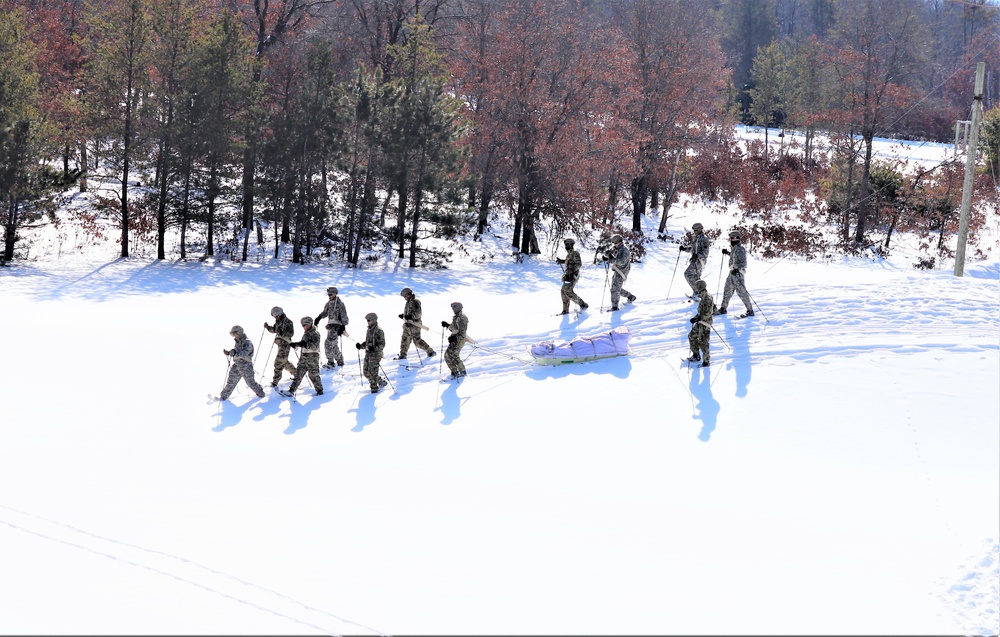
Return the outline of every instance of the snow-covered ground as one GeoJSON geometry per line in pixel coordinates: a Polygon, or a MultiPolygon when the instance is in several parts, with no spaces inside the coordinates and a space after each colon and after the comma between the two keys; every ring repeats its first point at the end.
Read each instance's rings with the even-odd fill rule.
{"type": "MultiPolygon", "coordinates": [[[[608,314],[604,267],[586,262],[579,291],[591,309],[559,318],[559,267],[547,255],[474,264],[458,256],[447,270],[413,271],[390,259],[360,270],[324,265],[114,259],[95,251],[0,267],[0,327],[6,335],[0,383],[0,634],[206,634],[998,634],[1000,618],[1000,261],[969,264],[960,279],[943,270],[914,270],[904,248],[897,259],[751,260],[747,278],[758,316],[716,317],[712,367],[689,370],[684,362],[691,312],[675,244],[654,242],[625,284],[638,301],[608,314]],[[296,403],[274,392],[259,400],[241,383],[229,403],[207,402],[223,387],[230,326],[240,323],[258,348],[256,370],[267,382],[271,344],[261,328],[274,304],[296,319],[321,312],[327,285],[337,285],[350,313],[344,375],[323,371],[324,396],[304,385],[296,403]],[[384,360],[392,386],[374,396],[360,379],[355,349],[368,311],[379,314],[390,357],[398,347],[403,285],[416,290],[436,350],[453,300],[463,302],[477,346],[465,346],[469,376],[461,384],[443,383],[440,356],[420,362],[411,348],[412,370],[384,360]],[[622,324],[631,331],[631,356],[556,367],[534,365],[527,349],[534,342],[597,334],[622,324]]],[[[732,221],[695,205],[677,207],[668,229],[678,237],[696,221],[728,231],[732,221]]],[[[719,289],[722,245],[715,244],[705,277],[713,294],[719,289]]],[[[505,254],[504,238],[486,237],[486,249],[505,254]]]]}

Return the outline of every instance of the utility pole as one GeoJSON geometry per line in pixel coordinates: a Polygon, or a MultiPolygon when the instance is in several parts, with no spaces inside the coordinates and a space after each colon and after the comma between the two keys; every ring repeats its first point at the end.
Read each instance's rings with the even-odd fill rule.
{"type": "Polygon", "coordinates": [[[954,275],[959,277],[963,276],[970,215],[974,173],[977,155],[979,131],[983,108],[983,92],[985,69],[985,62],[979,62],[977,66],[970,130],[968,138],[966,163],[962,199],[960,213],[960,223],[956,251],[954,275]]]}

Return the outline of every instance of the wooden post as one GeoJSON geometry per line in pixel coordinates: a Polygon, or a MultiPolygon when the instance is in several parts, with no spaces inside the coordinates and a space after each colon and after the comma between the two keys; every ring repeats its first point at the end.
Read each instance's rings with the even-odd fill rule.
{"type": "Polygon", "coordinates": [[[985,70],[985,62],[979,62],[977,68],[970,131],[968,138],[966,164],[960,215],[960,222],[955,259],[954,276],[963,276],[969,222],[971,211],[971,203],[974,173],[978,148],[978,136],[982,114],[983,91],[985,70]]]}

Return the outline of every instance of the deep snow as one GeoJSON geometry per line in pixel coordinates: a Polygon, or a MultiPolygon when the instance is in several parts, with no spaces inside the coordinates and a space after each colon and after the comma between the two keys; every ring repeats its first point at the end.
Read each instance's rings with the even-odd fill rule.
{"type": "MultiPolygon", "coordinates": [[[[579,292],[592,308],[578,316],[558,317],[560,268],[545,254],[514,264],[501,237],[486,237],[484,248],[501,256],[480,265],[458,258],[446,271],[413,270],[385,257],[369,267],[119,259],[95,249],[0,268],[0,326],[7,335],[0,375],[0,633],[394,634],[997,634],[1000,630],[1000,301],[997,261],[969,264],[962,279],[945,270],[915,270],[904,246],[895,259],[763,260],[751,254],[747,287],[761,310],[755,318],[716,317],[712,367],[692,370],[682,363],[691,313],[674,243],[655,242],[627,280],[638,301],[617,313],[599,312],[606,273],[587,250],[579,292]],[[223,386],[230,325],[242,324],[258,349],[257,376],[270,377],[269,341],[261,328],[274,304],[296,319],[321,312],[327,285],[338,285],[350,315],[346,377],[323,371],[327,393],[317,398],[306,382],[296,404],[275,393],[258,401],[241,382],[230,403],[207,403],[223,386]],[[463,301],[477,347],[465,346],[469,376],[462,384],[442,384],[439,356],[410,371],[384,360],[393,387],[373,396],[359,379],[354,343],[363,333],[365,312],[378,312],[391,356],[398,346],[402,286],[415,289],[430,327],[450,317],[449,302],[463,301]],[[556,368],[533,365],[527,347],[537,341],[598,333],[620,324],[630,328],[632,355],[556,368]]],[[[695,221],[727,231],[733,223],[719,209],[678,205],[668,229],[677,238],[695,221]]],[[[720,245],[715,244],[706,272],[710,292],[719,289],[720,245]]],[[[429,342],[440,351],[441,331],[433,326],[429,342]]]]}

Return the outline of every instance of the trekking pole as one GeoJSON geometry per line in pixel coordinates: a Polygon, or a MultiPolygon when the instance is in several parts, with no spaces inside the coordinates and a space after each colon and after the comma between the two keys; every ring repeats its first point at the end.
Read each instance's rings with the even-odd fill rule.
{"type": "MultiPolygon", "coordinates": [[[[759,304],[758,304],[749,292],[748,290],[747,293],[751,300],[754,305],[756,305],[758,310],[761,314],[761,315],[765,320],[765,322],[769,323],[769,321],[760,308],[759,304]]],[[[745,286],[744,284],[744,288],[745,290],[745,286]]]]}
{"type": "Polygon", "coordinates": [[[228,380],[232,365],[232,355],[227,355],[227,364],[226,377],[225,375],[223,386],[228,382],[228,380]]]}
{"type": "MultiPolygon", "coordinates": [[[[259,339],[257,348],[254,351],[254,358],[253,362],[255,366],[256,358],[259,354],[260,346],[262,342],[263,336],[266,330],[262,329],[261,335],[259,339]]],[[[273,341],[272,344],[273,346],[273,341]]]]}
{"type": "Polygon", "coordinates": [[[679,261],[682,251],[678,250],[677,258],[669,286],[668,285],[667,298],[668,300],[670,297],[670,293],[672,289],[672,285],[676,275],[677,269],[679,265],[679,261]]]}
{"type": "Polygon", "coordinates": [[[359,370],[359,382],[363,387],[364,379],[361,358],[360,353],[360,349],[357,350],[359,370]]]}
{"type": "Polygon", "coordinates": [[[395,392],[395,390],[394,386],[391,382],[380,361],[379,363],[379,367],[386,380],[393,392],[395,392]]]}
{"type": "Polygon", "coordinates": [[[442,371],[442,367],[444,355],[443,353],[445,348],[444,347],[444,341],[445,339],[444,330],[442,330],[441,335],[441,341],[440,350],[442,353],[441,358],[439,361],[439,378],[441,377],[442,371]]]}
{"type": "Polygon", "coordinates": [[[609,275],[609,265],[607,261],[605,261],[606,276],[605,281],[604,288],[602,292],[601,307],[601,312],[604,312],[603,302],[607,291],[609,275]]]}
{"type": "Polygon", "coordinates": [[[720,258],[720,262],[719,279],[717,285],[716,297],[718,296],[720,287],[721,287],[721,276],[723,269],[724,265],[721,259],[720,258]]]}
{"type": "Polygon", "coordinates": [[[259,374],[259,378],[258,383],[264,379],[265,370],[267,369],[267,365],[270,359],[274,346],[274,341],[272,340],[271,347],[263,365],[262,370],[259,374]]]}

